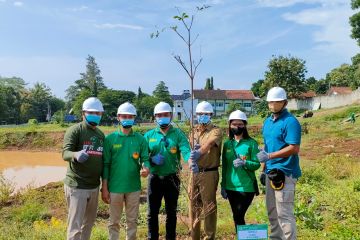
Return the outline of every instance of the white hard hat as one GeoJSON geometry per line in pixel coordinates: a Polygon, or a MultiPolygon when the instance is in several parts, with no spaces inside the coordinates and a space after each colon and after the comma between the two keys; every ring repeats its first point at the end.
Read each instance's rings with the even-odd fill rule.
{"type": "Polygon", "coordinates": [[[282,101],[287,99],[286,91],[283,88],[279,87],[272,87],[268,92],[266,101],[270,102],[271,101],[282,101]]]}
{"type": "Polygon", "coordinates": [[[82,109],[82,111],[99,112],[104,112],[103,106],[101,102],[98,98],[94,97],[91,97],[87,99],[83,102],[82,109]]]}
{"type": "Polygon", "coordinates": [[[136,109],[131,103],[127,102],[126,102],[122,104],[121,104],[118,109],[117,114],[122,114],[137,115],[136,109]]]}
{"type": "Polygon", "coordinates": [[[237,110],[233,111],[229,116],[229,120],[228,118],[229,121],[234,120],[240,120],[247,121],[247,117],[245,113],[239,110],[237,110]]]}
{"type": "Polygon", "coordinates": [[[213,109],[212,105],[209,102],[203,101],[199,103],[196,107],[196,113],[213,113],[213,109]]]}
{"type": "Polygon", "coordinates": [[[154,111],[154,115],[157,114],[161,113],[170,112],[170,113],[172,112],[172,108],[171,107],[168,103],[164,102],[160,102],[155,106],[154,111]]]}

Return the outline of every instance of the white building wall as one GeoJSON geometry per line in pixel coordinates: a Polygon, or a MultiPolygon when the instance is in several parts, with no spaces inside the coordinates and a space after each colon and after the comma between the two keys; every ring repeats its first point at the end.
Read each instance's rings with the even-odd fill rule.
{"type": "Polygon", "coordinates": [[[299,99],[289,99],[287,108],[291,110],[298,110],[302,109],[309,110],[313,109],[314,105],[319,104],[321,105],[321,108],[325,109],[339,107],[352,104],[360,100],[360,88],[357,89],[350,94],[335,95],[327,96],[320,96],[303,100],[299,99]]]}

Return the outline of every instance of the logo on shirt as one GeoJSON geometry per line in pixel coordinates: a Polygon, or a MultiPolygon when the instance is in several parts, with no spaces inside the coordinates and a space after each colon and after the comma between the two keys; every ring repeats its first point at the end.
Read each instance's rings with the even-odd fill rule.
{"type": "Polygon", "coordinates": [[[134,152],[132,155],[132,156],[135,160],[139,159],[139,153],[138,152],[134,152]]]}
{"type": "Polygon", "coordinates": [[[177,153],[177,148],[176,147],[172,147],[170,150],[171,153],[173,154],[177,153]]]}
{"type": "Polygon", "coordinates": [[[157,142],[157,139],[155,138],[151,138],[150,137],[149,142],[157,142]]]}
{"type": "Polygon", "coordinates": [[[122,144],[113,144],[113,148],[116,149],[118,149],[122,147],[122,144]]]}

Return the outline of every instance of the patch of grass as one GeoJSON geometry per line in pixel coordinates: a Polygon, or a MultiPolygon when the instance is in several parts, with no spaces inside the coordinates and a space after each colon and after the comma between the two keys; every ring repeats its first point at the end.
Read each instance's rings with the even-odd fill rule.
{"type": "Polygon", "coordinates": [[[6,204],[10,201],[11,197],[11,196],[14,192],[15,188],[15,184],[10,181],[7,178],[6,180],[0,171],[0,208],[1,210],[2,206],[6,204]]]}
{"type": "Polygon", "coordinates": [[[37,220],[40,220],[45,219],[49,217],[49,213],[47,211],[46,207],[45,207],[41,204],[37,202],[26,202],[25,204],[18,207],[13,210],[13,214],[12,215],[14,220],[18,222],[31,223],[32,223],[37,220]]]}

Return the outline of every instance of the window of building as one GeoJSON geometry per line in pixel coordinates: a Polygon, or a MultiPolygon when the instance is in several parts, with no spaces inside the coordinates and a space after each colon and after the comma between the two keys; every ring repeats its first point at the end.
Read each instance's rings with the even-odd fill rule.
{"type": "Polygon", "coordinates": [[[217,102],[216,105],[218,107],[223,107],[223,102],[217,102]]]}
{"type": "Polygon", "coordinates": [[[251,103],[243,103],[243,106],[246,107],[250,107],[251,109],[252,105],[251,103]]]}

